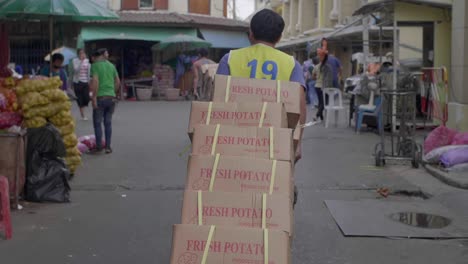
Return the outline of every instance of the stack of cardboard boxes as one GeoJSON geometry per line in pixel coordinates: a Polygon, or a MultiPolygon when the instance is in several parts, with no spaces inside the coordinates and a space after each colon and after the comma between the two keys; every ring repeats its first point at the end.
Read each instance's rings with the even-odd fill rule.
{"type": "Polygon", "coordinates": [[[300,92],[301,86],[297,83],[237,78],[218,75],[215,79],[213,102],[193,102],[189,127],[189,135],[192,142],[192,154],[188,163],[188,172],[182,210],[182,225],[174,225],[171,264],[198,264],[265,263],[290,264],[290,243],[293,233],[293,194],[294,178],[293,174],[294,152],[293,128],[297,126],[300,113],[300,92]]]}

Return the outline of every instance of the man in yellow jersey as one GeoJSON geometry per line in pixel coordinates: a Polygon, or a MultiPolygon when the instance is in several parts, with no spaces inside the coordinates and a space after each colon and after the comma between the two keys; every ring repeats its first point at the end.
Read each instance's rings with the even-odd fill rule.
{"type": "MultiPolygon", "coordinates": [[[[305,124],[306,117],[305,82],[301,65],[291,56],[274,48],[280,40],[285,26],[283,18],[278,14],[271,10],[267,9],[263,9],[253,16],[250,23],[250,30],[249,35],[251,46],[244,48],[232,51],[224,56],[219,63],[217,74],[226,75],[230,75],[236,77],[262,79],[277,80],[297,82],[302,85],[300,106],[301,112],[299,124],[305,124]]],[[[296,152],[296,163],[301,157],[301,153],[302,129],[299,143],[296,152]]],[[[297,200],[297,189],[295,186],[294,197],[294,205],[297,200]]]]}
{"type": "MultiPolygon", "coordinates": [[[[301,65],[291,56],[274,48],[281,38],[285,26],[283,18],[272,10],[264,9],[254,15],[251,19],[249,37],[252,45],[248,47],[232,51],[224,56],[219,63],[217,74],[226,75],[237,77],[261,79],[279,80],[297,82],[301,84],[304,89],[301,92],[301,109],[300,124],[304,124],[306,119],[305,82],[301,65]]],[[[301,157],[301,142],[299,142],[296,154],[296,163],[301,157]]],[[[301,140],[302,138],[302,130],[301,132],[301,140]]]]}

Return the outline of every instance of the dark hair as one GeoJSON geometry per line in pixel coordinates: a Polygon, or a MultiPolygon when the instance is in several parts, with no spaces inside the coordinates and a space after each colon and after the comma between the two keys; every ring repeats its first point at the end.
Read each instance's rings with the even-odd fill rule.
{"type": "Polygon", "coordinates": [[[315,65],[317,65],[320,61],[318,57],[317,56],[313,56],[312,59],[312,63],[315,65]]]}
{"type": "Polygon", "coordinates": [[[325,54],[324,60],[321,62],[320,68],[321,72],[327,63],[328,61],[328,54],[329,53],[325,54]]]}
{"type": "Polygon", "coordinates": [[[51,62],[62,61],[63,63],[64,59],[64,56],[60,53],[57,53],[53,54],[51,60],[53,61],[51,62]]]}
{"type": "Polygon", "coordinates": [[[208,54],[208,49],[204,48],[200,48],[198,51],[198,52],[202,57],[206,57],[208,54]]]}
{"type": "Polygon", "coordinates": [[[81,51],[85,52],[84,49],[80,48],[78,49],[77,50],[77,55],[79,55],[81,51]]]}
{"type": "Polygon", "coordinates": [[[101,48],[96,50],[95,50],[92,55],[93,56],[98,57],[104,55],[107,51],[107,49],[105,48],[101,48]]]}
{"type": "Polygon", "coordinates": [[[283,18],[277,13],[271,10],[267,9],[263,9],[255,14],[252,18],[250,24],[250,29],[255,39],[260,41],[264,41],[270,43],[276,43],[280,39],[285,26],[283,18]]]}

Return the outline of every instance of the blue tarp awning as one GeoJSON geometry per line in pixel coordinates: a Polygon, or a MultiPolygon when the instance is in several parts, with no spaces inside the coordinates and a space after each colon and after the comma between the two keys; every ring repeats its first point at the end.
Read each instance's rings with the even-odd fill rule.
{"type": "Polygon", "coordinates": [[[204,39],[212,44],[212,48],[222,48],[233,49],[246,47],[250,45],[249,38],[248,40],[248,35],[246,32],[236,31],[230,31],[210,29],[199,29],[204,39]]]}

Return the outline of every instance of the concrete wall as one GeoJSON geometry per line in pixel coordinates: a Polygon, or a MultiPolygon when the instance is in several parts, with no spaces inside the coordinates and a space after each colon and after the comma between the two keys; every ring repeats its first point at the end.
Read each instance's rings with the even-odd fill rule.
{"type": "MultiPolygon", "coordinates": [[[[408,21],[419,22],[435,22],[434,31],[434,67],[440,67],[444,66],[449,68],[451,64],[451,17],[449,11],[443,9],[420,5],[417,5],[400,2],[395,5],[395,19],[400,22],[408,21]]],[[[410,41],[412,40],[405,40],[400,38],[401,42],[410,41]]]]}
{"type": "Polygon", "coordinates": [[[223,17],[223,4],[224,6],[223,0],[211,0],[211,16],[219,17],[223,17]]]}
{"type": "Polygon", "coordinates": [[[169,10],[170,12],[187,13],[188,11],[188,1],[186,0],[169,0],[169,10]]]}
{"type": "Polygon", "coordinates": [[[449,119],[448,126],[463,131],[468,131],[468,60],[468,20],[467,16],[468,12],[468,3],[464,0],[454,0],[452,13],[453,15],[452,42],[451,51],[452,49],[451,85],[450,89],[452,90],[449,106],[449,119]]]}

